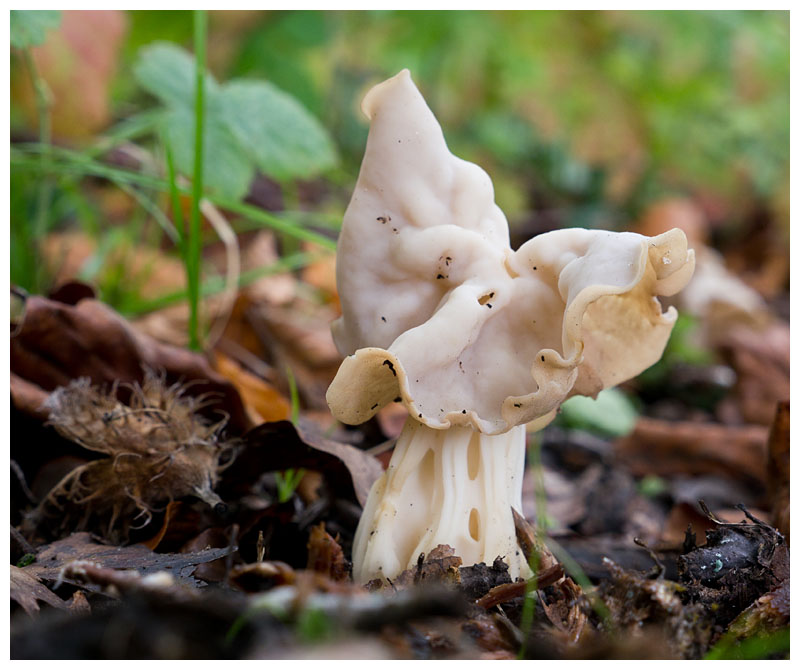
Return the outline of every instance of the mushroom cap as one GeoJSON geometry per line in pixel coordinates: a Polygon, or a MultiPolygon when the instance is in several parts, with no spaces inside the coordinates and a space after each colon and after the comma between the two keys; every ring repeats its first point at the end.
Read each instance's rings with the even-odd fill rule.
{"type": "Polygon", "coordinates": [[[345,215],[337,253],[337,281],[344,315],[331,326],[337,346],[346,357],[328,391],[327,399],[334,416],[348,425],[365,422],[389,401],[403,401],[412,417],[434,429],[466,424],[486,434],[500,434],[521,423],[547,423],[565,399],[574,394],[591,395],[637,374],[659,360],[677,314],[672,307],[663,313],[656,295],[672,295],[688,283],[695,263],[683,232],[676,229],[652,238],[635,234],[576,229],[557,230],[531,239],[515,252],[510,249],[506,218],[494,202],[492,182],[482,168],[452,156],[436,120],[406,70],[370,90],[362,106],[371,123],[364,160],[350,205],[345,215]]]}

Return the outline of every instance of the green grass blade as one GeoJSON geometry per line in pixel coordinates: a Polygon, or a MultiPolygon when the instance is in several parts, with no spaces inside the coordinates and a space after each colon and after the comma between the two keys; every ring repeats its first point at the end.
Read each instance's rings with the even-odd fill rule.
{"type": "Polygon", "coordinates": [[[181,257],[186,261],[186,245],[184,224],[176,173],[172,153],[168,143],[164,142],[165,149],[169,188],[171,205],[173,213],[173,220],[174,226],[178,234],[178,246],[181,257]]]}
{"type": "MultiPolygon", "coordinates": [[[[24,169],[39,172],[54,172],[62,174],[75,174],[105,178],[111,181],[119,181],[133,185],[158,189],[165,192],[169,191],[169,184],[167,180],[158,177],[111,166],[95,160],[81,153],[58,147],[53,147],[53,157],[58,160],[52,160],[47,169],[43,169],[38,160],[32,160],[31,156],[38,156],[41,152],[41,146],[35,143],[14,145],[11,152],[11,169],[24,169]]],[[[208,194],[207,199],[217,207],[239,215],[257,224],[302,240],[313,242],[326,249],[336,250],[336,242],[330,238],[252,205],[208,194]]],[[[178,186],[178,190],[181,195],[191,195],[191,190],[178,186]]]]}
{"type": "MultiPolygon", "coordinates": [[[[319,254],[304,252],[284,257],[270,265],[252,269],[242,273],[239,278],[239,288],[244,287],[266,276],[295,270],[305,266],[319,257],[319,254]]],[[[148,300],[131,301],[119,306],[120,313],[129,318],[135,317],[185,301],[188,293],[184,289],[164,294],[156,298],[148,300]]],[[[225,287],[225,279],[219,275],[209,278],[202,283],[200,289],[200,295],[205,298],[221,292],[225,287]]]]}
{"type": "Polygon", "coordinates": [[[200,274],[201,236],[200,201],[203,194],[203,181],[204,159],[203,150],[204,128],[205,58],[207,30],[207,13],[203,10],[195,10],[194,15],[194,38],[196,70],[195,75],[195,115],[194,160],[190,225],[186,249],[187,290],[189,299],[190,314],[189,319],[189,347],[197,351],[201,348],[199,333],[200,274]]]}

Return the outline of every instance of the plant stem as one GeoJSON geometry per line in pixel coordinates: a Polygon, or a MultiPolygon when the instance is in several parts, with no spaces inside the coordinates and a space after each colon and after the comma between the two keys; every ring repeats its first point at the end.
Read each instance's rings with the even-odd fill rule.
{"type": "MultiPolygon", "coordinates": [[[[526,655],[528,642],[535,617],[535,610],[538,593],[537,575],[540,567],[540,557],[538,551],[533,551],[529,563],[533,576],[526,584],[520,623],[520,629],[523,635],[522,643],[517,658],[524,659],[526,655]]],[[[546,500],[544,493],[542,477],[541,444],[538,434],[528,436],[529,443],[528,452],[530,468],[534,475],[536,484],[536,524],[535,528],[537,545],[544,546],[542,529],[546,518],[546,500]]]]}
{"type": "Polygon", "coordinates": [[[203,169],[204,109],[205,53],[207,29],[207,13],[203,10],[195,10],[194,15],[194,38],[196,69],[195,86],[195,118],[194,163],[190,225],[186,250],[187,288],[189,296],[190,315],[189,320],[189,345],[191,349],[200,350],[198,315],[199,309],[199,284],[201,245],[200,201],[203,193],[203,169]]]}
{"type": "Polygon", "coordinates": [[[165,140],[164,144],[166,151],[166,160],[171,204],[173,213],[173,224],[178,234],[178,248],[181,256],[185,262],[186,256],[186,242],[184,236],[185,230],[176,173],[171,150],[168,143],[165,140]]]}
{"type": "MultiPolygon", "coordinates": [[[[39,128],[39,139],[42,149],[40,156],[40,163],[42,171],[41,178],[38,185],[37,204],[37,211],[34,227],[34,240],[37,245],[47,232],[48,224],[48,211],[52,194],[52,181],[47,175],[51,156],[52,130],[50,113],[52,98],[46,82],[41,76],[36,65],[30,48],[24,48],[22,52],[25,63],[31,78],[35,93],[39,128]]],[[[43,264],[37,264],[36,275],[36,284],[38,289],[42,273],[43,264]]]]}
{"type": "Polygon", "coordinates": [[[299,394],[295,378],[290,366],[286,365],[286,372],[290,391],[291,411],[291,423],[297,428],[299,416],[299,394]]]}
{"type": "MultiPolygon", "coordinates": [[[[289,272],[305,266],[319,258],[319,254],[305,252],[283,257],[269,265],[255,268],[240,274],[238,284],[240,288],[245,287],[263,277],[285,272],[289,272]]],[[[129,301],[118,306],[118,311],[127,317],[131,318],[173,305],[186,300],[187,296],[185,289],[165,294],[153,299],[129,301]]],[[[204,297],[212,296],[224,290],[224,278],[215,276],[208,279],[200,285],[200,294],[204,297]]]]}

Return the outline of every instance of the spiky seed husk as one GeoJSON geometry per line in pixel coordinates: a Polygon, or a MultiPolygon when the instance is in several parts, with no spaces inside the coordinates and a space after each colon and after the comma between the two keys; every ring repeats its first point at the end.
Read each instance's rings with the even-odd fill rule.
{"type": "Polygon", "coordinates": [[[195,496],[212,505],[222,502],[213,490],[217,482],[223,457],[233,446],[219,438],[227,417],[213,424],[197,413],[208,401],[208,396],[193,397],[186,394],[187,384],[167,385],[163,376],[147,370],[142,384],[129,384],[130,398],[125,404],[118,399],[120,387],[115,384],[109,391],[93,386],[88,378],[77,379],[51,393],[45,404],[50,414],[49,422],[63,436],[90,450],[108,456],[75,468],[57,484],[27,519],[26,528],[34,532],[41,522],[56,522],[55,533],[91,529],[114,541],[126,540],[131,529],[145,526],[151,521],[153,513],[172,500],[186,496],[195,496]]]}

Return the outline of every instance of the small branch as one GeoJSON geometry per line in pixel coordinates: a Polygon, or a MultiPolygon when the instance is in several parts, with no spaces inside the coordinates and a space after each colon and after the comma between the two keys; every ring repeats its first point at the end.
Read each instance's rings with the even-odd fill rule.
{"type": "Polygon", "coordinates": [[[217,318],[209,332],[205,345],[210,350],[222,335],[232,312],[236,299],[241,271],[240,251],[236,235],[229,223],[221,213],[209,200],[204,198],[201,203],[200,207],[203,214],[212,226],[225,247],[226,253],[226,279],[221,304],[217,318]]]}
{"type": "Polygon", "coordinates": [[[537,573],[536,576],[527,581],[521,581],[503,584],[494,587],[476,602],[477,606],[487,610],[497,605],[517,597],[521,597],[525,595],[531,583],[535,585],[536,590],[542,589],[555,583],[564,576],[563,568],[559,563],[537,573]]]}

